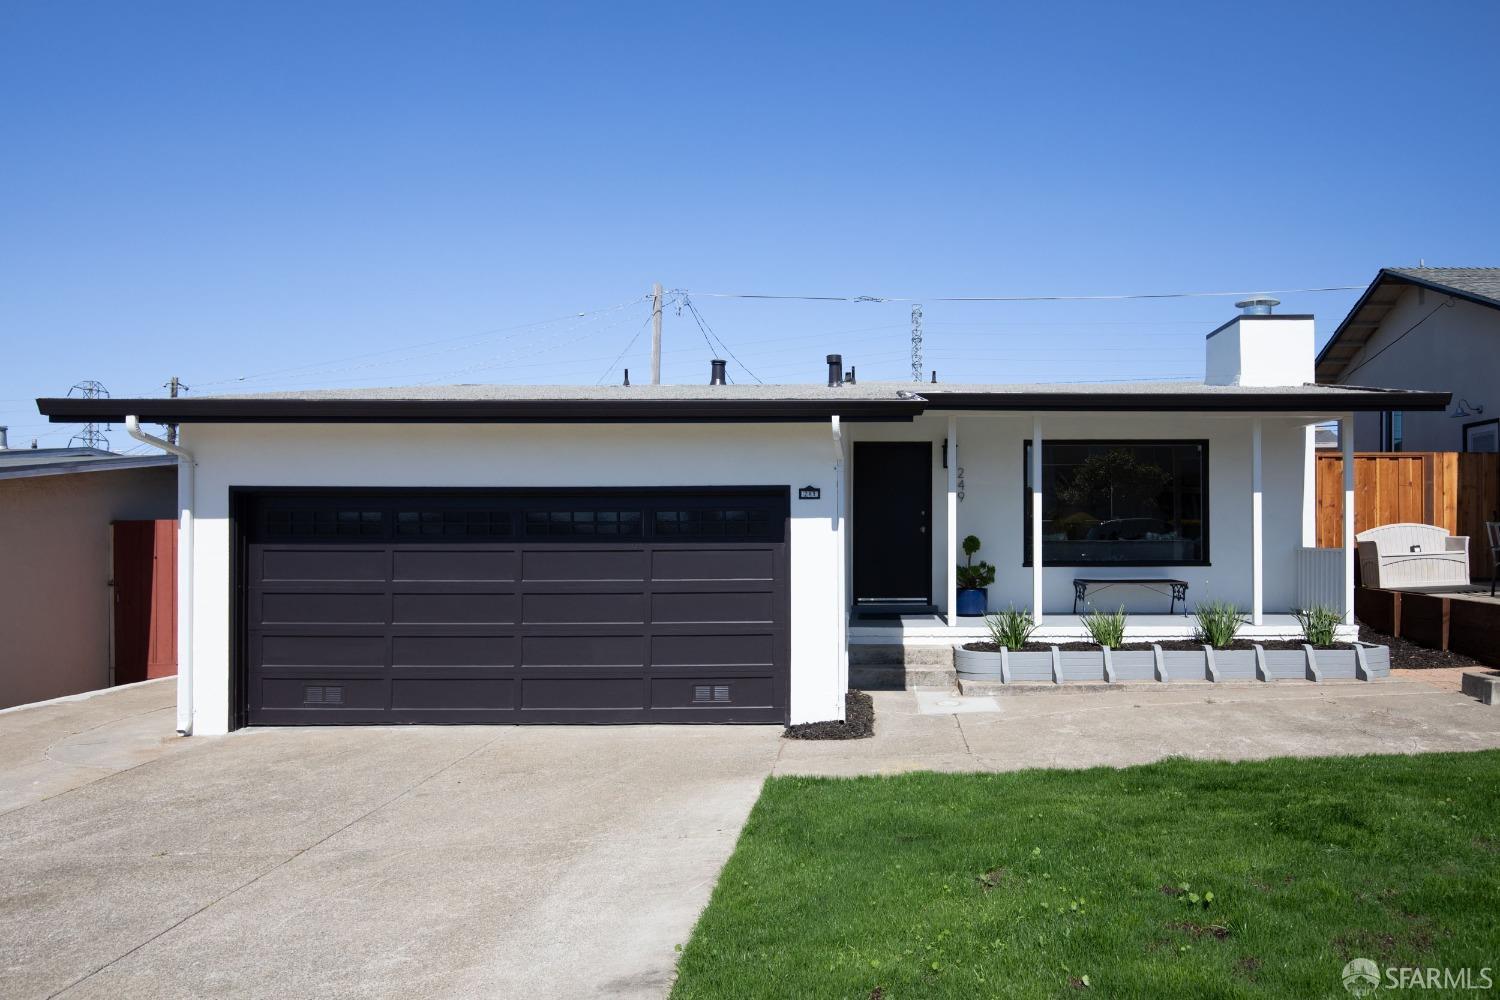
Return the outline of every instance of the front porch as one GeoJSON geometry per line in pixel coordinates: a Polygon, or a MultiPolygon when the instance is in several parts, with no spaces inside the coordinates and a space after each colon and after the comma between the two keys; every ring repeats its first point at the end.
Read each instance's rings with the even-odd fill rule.
{"type": "MultiPolygon", "coordinates": [[[[1245,615],[1240,637],[1250,641],[1300,637],[1296,609],[1328,608],[1342,618],[1339,640],[1354,640],[1352,530],[1337,548],[1316,547],[1316,512],[1321,504],[1352,508],[1353,479],[1346,474],[1342,493],[1319,498],[1313,485],[1314,426],[1328,414],[1229,413],[1181,415],[1158,413],[1064,413],[930,413],[906,426],[855,425],[848,430],[844,488],[849,519],[847,645],[947,646],[989,637],[983,616],[956,616],[964,537],[973,534],[982,541],[978,556],[994,568],[983,605],[989,614],[1012,606],[1030,612],[1037,624],[1036,642],[1088,641],[1083,612],[1123,608],[1128,614],[1127,641],[1188,640],[1196,634],[1192,609],[1207,602],[1229,602],[1245,615]]],[[[1333,415],[1343,425],[1346,450],[1352,441],[1347,414],[1333,415]]]]}

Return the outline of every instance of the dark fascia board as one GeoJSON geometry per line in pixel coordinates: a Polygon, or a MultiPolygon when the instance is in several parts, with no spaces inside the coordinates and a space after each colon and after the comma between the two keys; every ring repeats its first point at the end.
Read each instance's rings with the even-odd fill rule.
{"type": "Polygon", "coordinates": [[[737,401],[489,400],[112,399],[46,398],[37,400],[39,410],[54,423],[120,421],[128,414],[148,423],[541,423],[818,422],[835,415],[847,421],[910,421],[925,410],[1025,411],[1076,411],[1329,412],[1446,409],[1450,393],[1371,389],[1332,389],[1314,393],[1159,393],[1101,394],[1030,392],[1001,393],[941,391],[920,400],[741,400],[737,401]]]}
{"type": "Polygon", "coordinates": [[[38,398],[37,409],[53,423],[120,422],[129,414],[146,423],[535,423],[806,422],[826,420],[835,415],[850,421],[875,420],[909,421],[925,408],[919,400],[734,400],[730,401],[662,400],[380,400],[318,399],[118,399],[38,398]]]}
{"type": "Polygon", "coordinates": [[[1386,284],[1399,284],[1423,288],[1491,308],[1500,309],[1500,301],[1488,297],[1440,283],[1397,272],[1383,267],[1342,321],[1315,359],[1315,365],[1321,365],[1329,353],[1344,335],[1349,326],[1380,287],[1386,284]]]}
{"type": "Polygon", "coordinates": [[[1402,410],[1413,411],[1447,409],[1451,393],[1392,390],[1353,390],[1333,389],[1326,392],[1264,395],[1240,393],[1209,394],[1201,393],[1101,394],[1092,396],[1083,394],[1009,393],[999,398],[995,394],[950,392],[932,394],[929,400],[929,410],[1082,411],[1136,412],[1142,411],[1199,412],[1287,412],[1292,413],[1402,410]]]}

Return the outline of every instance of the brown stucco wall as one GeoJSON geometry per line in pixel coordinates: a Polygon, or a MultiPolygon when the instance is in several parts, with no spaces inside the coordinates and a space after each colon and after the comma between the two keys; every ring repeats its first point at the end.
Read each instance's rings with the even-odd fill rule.
{"type": "Polygon", "coordinates": [[[172,466],[0,480],[0,708],[104,687],[110,683],[111,573],[111,521],[176,517],[176,470],[172,466]]]}

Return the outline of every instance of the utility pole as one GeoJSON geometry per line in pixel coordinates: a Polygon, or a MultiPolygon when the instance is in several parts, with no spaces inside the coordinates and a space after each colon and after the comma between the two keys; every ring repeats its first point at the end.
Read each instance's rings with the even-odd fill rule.
{"type": "MultiPolygon", "coordinates": [[[[179,394],[179,390],[183,390],[188,387],[183,386],[178,376],[173,375],[165,385],[169,390],[170,398],[178,398],[179,394]]],[[[167,426],[167,438],[168,442],[175,445],[178,437],[178,427],[175,423],[167,426]]]]}
{"type": "Polygon", "coordinates": [[[652,321],[653,326],[651,360],[651,384],[656,385],[661,383],[661,344],[662,324],[663,290],[662,284],[658,282],[653,284],[653,298],[652,321]]]}
{"type": "Polygon", "coordinates": [[[923,366],[923,337],[922,324],[923,314],[922,305],[918,303],[913,305],[911,312],[911,363],[912,381],[917,382],[922,382],[923,366]]]}

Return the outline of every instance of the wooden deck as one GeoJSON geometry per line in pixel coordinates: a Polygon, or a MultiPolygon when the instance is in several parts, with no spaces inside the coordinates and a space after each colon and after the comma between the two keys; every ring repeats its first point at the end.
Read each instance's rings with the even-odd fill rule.
{"type": "Polygon", "coordinates": [[[1362,587],[1356,590],[1355,608],[1358,619],[1373,629],[1436,649],[1449,650],[1469,656],[1489,665],[1500,666],[1500,597],[1490,597],[1488,582],[1481,584],[1383,590],[1362,587]]]}

